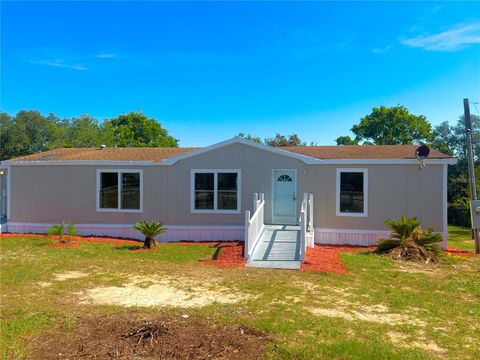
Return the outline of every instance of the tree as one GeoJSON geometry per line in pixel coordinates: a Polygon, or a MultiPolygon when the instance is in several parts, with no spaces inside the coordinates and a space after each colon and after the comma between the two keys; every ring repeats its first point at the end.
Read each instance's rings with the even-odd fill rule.
{"type": "Polygon", "coordinates": [[[351,130],[355,135],[355,141],[359,142],[361,141],[371,143],[378,145],[394,145],[418,143],[430,143],[432,139],[431,125],[423,115],[416,115],[410,114],[407,108],[400,105],[389,107],[382,106],[378,108],[373,108],[371,113],[361,118],[360,123],[353,126],[351,130]]]}
{"type": "Polygon", "coordinates": [[[105,145],[124,147],[178,147],[178,140],[169,135],[167,131],[161,125],[157,120],[148,117],[142,113],[138,112],[131,112],[103,122],[102,130],[106,136],[106,138],[114,143],[105,145]]]}
{"type": "Polygon", "coordinates": [[[349,136],[341,136],[336,139],[337,146],[338,145],[358,145],[358,141],[354,139],[353,139],[349,136]]]}
{"type": "Polygon", "coordinates": [[[0,156],[0,160],[8,159],[14,151],[13,147],[14,143],[12,138],[14,133],[12,131],[14,123],[12,117],[2,111],[0,114],[0,145],[1,151],[0,156]]]}
{"type": "Polygon", "coordinates": [[[141,220],[134,224],[132,228],[140,232],[145,236],[144,243],[144,249],[150,249],[157,244],[154,238],[162,233],[166,231],[161,222],[154,220],[150,222],[143,220],[141,220]]]}
{"type": "Polygon", "coordinates": [[[57,123],[46,118],[37,111],[28,111],[22,110],[17,113],[15,117],[11,117],[3,113],[1,115],[1,129],[0,129],[2,140],[1,156],[2,160],[17,156],[21,156],[52,149],[58,147],[58,139],[61,139],[63,135],[61,127],[57,123]]]}
{"type": "MultiPolygon", "coordinates": [[[[456,124],[452,128],[452,132],[453,134],[451,142],[455,153],[460,159],[466,159],[466,140],[464,120],[464,116],[462,115],[458,119],[456,124]]],[[[476,115],[471,115],[472,129],[472,139],[473,153],[475,157],[477,163],[480,159],[480,116],[476,115]]]]}
{"type": "MultiPolygon", "coordinates": [[[[451,206],[467,207],[469,202],[469,194],[468,167],[466,157],[466,151],[464,117],[460,116],[455,125],[451,125],[447,122],[443,122],[435,127],[433,131],[433,136],[432,147],[437,150],[458,157],[458,161],[456,165],[449,166],[448,177],[448,201],[451,206]]],[[[480,116],[475,115],[471,115],[473,144],[475,159],[475,167],[477,172],[479,172],[480,166],[480,116]]],[[[477,188],[480,194],[480,179],[477,177],[477,188]]]]}
{"type": "Polygon", "coordinates": [[[250,134],[239,133],[237,136],[238,137],[258,143],[263,143],[261,138],[257,136],[254,136],[250,134]]]}
{"type": "Polygon", "coordinates": [[[113,143],[113,140],[109,141],[106,133],[102,131],[97,119],[88,115],[82,115],[76,119],[75,117],[69,122],[66,131],[66,136],[65,147],[97,147],[101,144],[108,142],[113,143]]]}
{"type": "Polygon", "coordinates": [[[432,147],[437,150],[443,153],[450,155],[454,155],[456,146],[453,132],[453,128],[446,120],[438,125],[433,129],[433,136],[432,147]]]}
{"type": "Polygon", "coordinates": [[[294,133],[290,135],[286,136],[278,133],[277,132],[274,138],[266,138],[265,140],[265,144],[269,146],[275,147],[290,146],[303,146],[306,144],[304,143],[303,143],[298,135],[294,133]]]}
{"type": "MultiPolygon", "coordinates": [[[[293,133],[290,135],[283,135],[279,133],[276,133],[275,137],[271,138],[266,138],[262,141],[260,137],[249,134],[240,133],[236,136],[242,138],[259,143],[274,147],[291,146],[304,146],[307,144],[301,141],[300,137],[297,134],[293,133]]],[[[316,143],[312,142],[311,143],[312,146],[316,145],[316,143]]]]}

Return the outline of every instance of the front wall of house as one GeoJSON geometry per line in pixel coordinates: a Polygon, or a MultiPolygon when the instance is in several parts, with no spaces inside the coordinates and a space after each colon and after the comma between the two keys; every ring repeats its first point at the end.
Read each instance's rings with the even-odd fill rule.
{"type": "Polygon", "coordinates": [[[245,210],[251,210],[254,192],[266,194],[266,223],[272,222],[272,169],[279,168],[297,170],[298,208],[303,192],[312,192],[315,198],[314,227],[319,228],[381,230],[386,229],[382,222],[387,218],[397,218],[402,215],[417,216],[427,225],[443,232],[443,165],[427,165],[422,171],[415,165],[387,165],[349,166],[368,169],[368,217],[336,217],[336,169],[350,167],[342,165],[307,165],[299,160],[240,144],[234,144],[182,160],[171,166],[119,167],[123,169],[143,169],[143,213],[96,212],[96,170],[115,167],[99,166],[11,166],[11,197],[10,222],[57,223],[63,220],[71,220],[79,224],[131,224],[140,219],[158,219],[167,225],[240,226],[244,224],[245,210]],[[200,214],[191,212],[191,169],[241,169],[241,214],[200,214]]]}
{"type": "Polygon", "coordinates": [[[431,226],[439,231],[443,231],[443,165],[428,165],[422,170],[416,165],[357,165],[353,166],[339,165],[312,165],[305,178],[303,191],[314,192],[314,226],[320,228],[385,230],[384,220],[390,218],[398,218],[403,215],[408,216],[416,216],[423,221],[426,226],[431,226]],[[368,170],[368,217],[336,216],[336,168],[359,168],[368,170]]]}
{"type": "MultiPolygon", "coordinates": [[[[66,220],[81,223],[94,224],[101,223],[132,224],[144,216],[139,213],[115,212],[96,212],[96,169],[117,169],[116,167],[106,166],[12,166],[11,171],[11,188],[10,192],[11,202],[10,221],[20,222],[56,223],[66,220]]],[[[152,167],[130,167],[122,166],[121,169],[143,169],[144,215],[151,213],[154,208],[152,198],[148,194],[156,194],[159,190],[151,180],[154,172],[159,170],[152,167]]]]}
{"type": "MultiPolygon", "coordinates": [[[[168,219],[169,223],[180,223],[186,219],[186,223],[195,224],[215,225],[244,224],[245,218],[245,210],[253,210],[253,193],[264,193],[266,198],[265,219],[267,223],[271,222],[272,169],[281,168],[296,169],[298,174],[307,169],[307,165],[301,161],[241,144],[233,144],[226,147],[182,160],[167,170],[167,182],[171,185],[170,189],[175,189],[175,192],[171,191],[168,196],[171,204],[175,199],[179,204],[171,208],[168,219]],[[191,169],[241,169],[241,214],[192,214],[190,207],[191,169]]],[[[296,204],[300,207],[300,200],[296,204]]]]}

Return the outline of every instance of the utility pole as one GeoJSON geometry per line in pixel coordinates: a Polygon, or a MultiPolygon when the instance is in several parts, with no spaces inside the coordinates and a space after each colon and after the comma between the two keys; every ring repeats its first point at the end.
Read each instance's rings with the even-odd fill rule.
{"type": "MultiPolygon", "coordinates": [[[[472,124],[470,114],[469,102],[468,98],[463,100],[464,106],[464,118],[466,138],[466,148],[468,168],[469,175],[470,191],[470,198],[472,202],[477,200],[476,184],[475,179],[474,159],[473,155],[472,140],[472,124]]],[[[480,246],[479,229],[474,228],[474,221],[473,221],[475,214],[471,213],[472,221],[472,227],[474,235],[475,247],[475,252],[480,255],[480,246]]],[[[471,212],[473,209],[471,206],[471,212]]]]}

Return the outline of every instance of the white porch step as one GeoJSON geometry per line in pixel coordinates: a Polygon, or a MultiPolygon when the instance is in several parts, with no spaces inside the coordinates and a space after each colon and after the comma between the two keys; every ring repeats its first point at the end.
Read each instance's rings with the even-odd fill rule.
{"type": "Polygon", "coordinates": [[[299,270],[301,267],[301,262],[299,261],[275,261],[271,260],[265,261],[261,261],[249,260],[246,265],[247,267],[258,268],[284,269],[287,270],[299,270]]]}
{"type": "Polygon", "coordinates": [[[246,266],[249,267],[267,268],[284,269],[300,269],[301,264],[300,259],[300,227],[289,225],[266,225],[263,232],[253,253],[248,260],[246,266]]]}

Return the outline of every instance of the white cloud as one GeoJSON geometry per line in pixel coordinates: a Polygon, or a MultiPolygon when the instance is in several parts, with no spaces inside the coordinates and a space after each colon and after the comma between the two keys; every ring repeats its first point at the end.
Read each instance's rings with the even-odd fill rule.
{"type": "Polygon", "coordinates": [[[469,45],[476,44],[480,44],[480,24],[469,25],[457,26],[449,30],[433,35],[423,35],[411,38],[404,39],[400,40],[402,44],[410,47],[421,48],[430,51],[457,51],[462,49],[469,45]]]}
{"type": "Polygon", "coordinates": [[[392,52],[392,45],[389,45],[384,47],[378,48],[373,48],[372,51],[373,53],[378,54],[391,54],[392,52]]]}
{"type": "Polygon", "coordinates": [[[96,58],[105,59],[115,58],[116,56],[116,54],[110,53],[100,53],[95,55],[96,58]]]}
{"type": "Polygon", "coordinates": [[[61,60],[31,60],[28,62],[32,64],[43,65],[53,67],[70,69],[80,71],[84,71],[89,69],[83,66],[84,65],[76,64],[67,64],[65,63],[61,60]]]}

